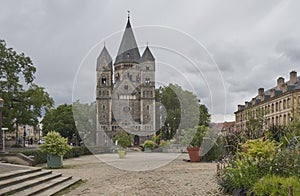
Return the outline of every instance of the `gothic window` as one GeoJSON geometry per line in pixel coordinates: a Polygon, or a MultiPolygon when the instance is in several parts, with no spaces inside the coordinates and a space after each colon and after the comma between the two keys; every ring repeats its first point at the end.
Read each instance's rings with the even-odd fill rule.
{"type": "Polygon", "coordinates": [[[147,65],[146,70],[149,70],[149,67],[147,65]]]}
{"type": "Polygon", "coordinates": [[[149,105],[146,106],[147,110],[149,110],[149,105]]]}
{"type": "Polygon", "coordinates": [[[138,75],[137,74],[136,79],[137,82],[140,81],[140,76],[138,75]]]}
{"type": "Polygon", "coordinates": [[[272,109],[271,107],[272,110],[272,114],[274,111],[274,104],[272,104],[272,109]]]}
{"type": "Polygon", "coordinates": [[[105,105],[103,103],[102,108],[104,111],[105,109],[105,105]]]}
{"type": "Polygon", "coordinates": [[[146,78],[145,81],[146,84],[150,84],[150,78],[146,78]]]}
{"type": "Polygon", "coordinates": [[[152,97],[153,96],[153,92],[151,90],[150,92],[150,96],[152,97]]]}
{"type": "Polygon", "coordinates": [[[145,97],[145,91],[143,91],[143,97],[145,97]]]}
{"type": "Polygon", "coordinates": [[[102,84],[105,85],[106,85],[106,77],[102,77],[102,84]]]}
{"type": "Polygon", "coordinates": [[[117,73],[115,79],[116,77],[116,81],[118,81],[120,78],[119,73],[117,73]]]}
{"type": "Polygon", "coordinates": [[[101,91],[99,91],[99,96],[101,96],[101,91]]]}
{"type": "Polygon", "coordinates": [[[128,90],[128,85],[124,85],[124,90],[128,90]]]}
{"type": "Polygon", "coordinates": [[[129,76],[130,81],[132,81],[132,75],[129,76]]]}
{"type": "Polygon", "coordinates": [[[286,109],[286,100],[283,100],[283,109],[286,109]]]}
{"type": "Polygon", "coordinates": [[[276,111],[278,111],[279,110],[278,103],[277,101],[276,103],[276,111]]]}

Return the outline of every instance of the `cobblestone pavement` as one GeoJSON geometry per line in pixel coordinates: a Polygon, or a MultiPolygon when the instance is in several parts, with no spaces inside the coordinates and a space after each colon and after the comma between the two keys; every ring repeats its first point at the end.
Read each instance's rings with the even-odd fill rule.
{"type": "Polygon", "coordinates": [[[188,156],[183,154],[167,165],[153,170],[143,171],[127,171],[118,169],[114,167],[110,166],[96,158],[95,156],[84,156],[72,159],[64,160],[64,169],[53,170],[56,172],[60,172],[82,178],[86,182],[80,186],[64,195],[148,195],[199,195],[203,196],[208,195],[224,195],[218,191],[218,187],[215,179],[216,167],[216,163],[191,163],[182,160],[188,156]]]}

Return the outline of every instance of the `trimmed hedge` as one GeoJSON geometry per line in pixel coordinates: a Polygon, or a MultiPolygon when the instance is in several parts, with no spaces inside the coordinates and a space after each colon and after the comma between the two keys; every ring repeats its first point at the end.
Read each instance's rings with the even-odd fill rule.
{"type": "MultiPolygon", "coordinates": [[[[47,162],[47,153],[40,150],[32,150],[28,151],[19,151],[19,153],[21,153],[27,156],[34,156],[35,165],[36,164],[42,164],[47,162]]],[[[92,154],[87,147],[83,146],[75,146],[65,154],[63,158],[66,159],[72,158],[84,155],[90,155],[92,154]]]]}

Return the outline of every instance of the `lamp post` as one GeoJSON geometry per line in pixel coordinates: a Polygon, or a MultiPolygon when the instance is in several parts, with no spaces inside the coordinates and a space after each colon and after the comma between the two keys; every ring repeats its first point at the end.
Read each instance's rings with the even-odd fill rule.
{"type": "Polygon", "coordinates": [[[2,110],[4,103],[4,101],[1,97],[0,100],[0,145],[2,149],[1,152],[4,152],[3,143],[4,145],[4,139],[5,139],[3,134],[1,133],[3,133],[2,126],[2,110]]]}
{"type": "Polygon", "coordinates": [[[25,143],[26,131],[26,126],[24,124],[23,130],[24,128],[23,139],[23,147],[25,147],[25,143]]]}

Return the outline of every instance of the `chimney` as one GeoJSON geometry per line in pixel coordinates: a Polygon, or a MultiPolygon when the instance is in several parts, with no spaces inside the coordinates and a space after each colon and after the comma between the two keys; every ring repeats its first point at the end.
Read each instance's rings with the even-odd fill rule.
{"type": "Polygon", "coordinates": [[[242,105],[238,105],[238,111],[241,111],[243,106],[242,105]]]}
{"type": "Polygon", "coordinates": [[[264,89],[265,88],[259,88],[258,91],[259,99],[262,101],[264,101],[265,96],[264,89]]]}
{"type": "Polygon", "coordinates": [[[249,105],[249,102],[245,101],[245,107],[246,109],[249,105]]]}
{"type": "Polygon", "coordinates": [[[270,96],[273,97],[275,96],[275,89],[274,88],[270,90],[270,96]]]}
{"type": "Polygon", "coordinates": [[[284,78],[283,77],[279,77],[277,80],[277,89],[282,90],[282,86],[284,83],[284,78]]]}
{"type": "Polygon", "coordinates": [[[253,107],[256,103],[256,98],[252,98],[252,105],[253,107]]]}
{"type": "Polygon", "coordinates": [[[291,71],[290,74],[290,84],[292,84],[292,85],[296,83],[297,81],[297,72],[295,71],[291,71]]]}
{"type": "Polygon", "coordinates": [[[282,86],[282,91],[283,93],[287,92],[287,84],[285,82],[282,86]]]}

